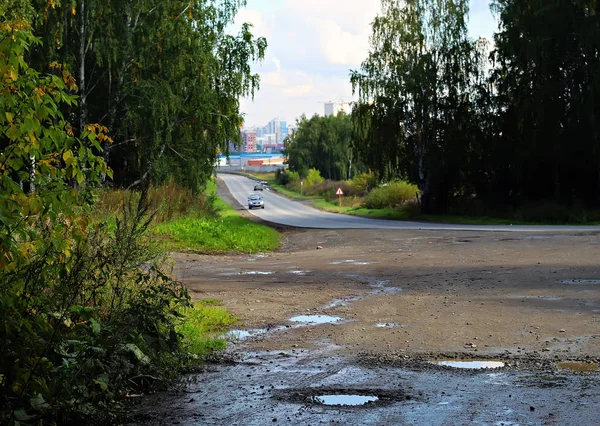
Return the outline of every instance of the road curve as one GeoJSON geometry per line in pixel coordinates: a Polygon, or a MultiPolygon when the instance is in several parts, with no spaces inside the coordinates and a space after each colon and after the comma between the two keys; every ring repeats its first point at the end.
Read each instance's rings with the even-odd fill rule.
{"type": "MultiPolygon", "coordinates": [[[[265,209],[254,209],[249,212],[264,220],[283,225],[302,228],[329,229],[406,229],[439,230],[490,231],[547,232],[600,231],[600,226],[536,225],[466,225],[372,219],[324,212],[296,201],[290,200],[271,191],[258,192],[263,196],[265,203],[265,209]]],[[[253,187],[256,182],[241,175],[223,173],[219,173],[219,177],[227,186],[233,197],[241,204],[247,208],[247,196],[254,192],[253,187]]]]}

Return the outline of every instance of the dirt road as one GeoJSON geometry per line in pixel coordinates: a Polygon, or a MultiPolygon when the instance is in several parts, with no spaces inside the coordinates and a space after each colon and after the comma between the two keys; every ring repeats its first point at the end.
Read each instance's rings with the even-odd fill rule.
{"type": "Polygon", "coordinates": [[[153,399],[146,401],[145,422],[193,424],[329,424],[336,422],[350,424],[600,424],[597,364],[600,358],[600,239],[597,233],[515,235],[511,233],[493,233],[385,230],[286,230],[283,248],[274,254],[222,256],[174,255],[177,276],[189,287],[195,299],[214,298],[223,301],[227,309],[241,319],[239,339],[232,337],[229,353],[238,361],[233,365],[214,365],[198,377],[199,383],[188,389],[194,395],[161,394],[159,407],[153,399]],[[465,370],[430,364],[432,360],[494,360],[506,363],[500,370],[465,370]],[[355,407],[322,404],[316,395],[377,396],[378,401],[355,407]],[[577,362],[575,370],[565,369],[565,361],[577,362]],[[178,408],[165,412],[164,404],[178,408]]]}
{"type": "MultiPolygon", "coordinates": [[[[202,373],[191,375],[185,391],[165,393],[145,398],[136,417],[137,424],[302,425],[330,424],[373,425],[600,425],[600,261],[600,232],[518,234],[511,232],[470,232],[406,230],[296,230],[279,227],[285,237],[282,249],[275,253],[256,255],[214,256],[174,254],[176,275],[189,287],[194,299],[213,298],[223,301],[227,309],[242,320],[229,338],[228,356],[232,362],[207,366],[202,373]]],[[[240,205],[240,214],[249,215],[240,205]]],[[[227,191],[219,195],[227,200],[227,191]]]]}

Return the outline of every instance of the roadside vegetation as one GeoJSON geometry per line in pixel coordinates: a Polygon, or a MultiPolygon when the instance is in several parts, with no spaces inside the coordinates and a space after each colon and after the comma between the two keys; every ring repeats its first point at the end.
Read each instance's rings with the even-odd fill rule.
{"type": "Polygon", "coordinates": [[[309,169],[310,178],[303,177],[300,173],[286,170],[269,173],[251,173],[252,177],[269,182],[273,189],[291,198],[306,199],[313,199],[315,207],[325,211],[370,218],[463,224],[515,224],[600,224],[600,211],[596,209],[586,209],[581,206],[570,207],[550,202],[525,203],[515,206],[498,206],[494,208],[474,200],[468,205],[457,206],[445,214],[423,214],[420,205],[420,192],[417,186],[400,180],[379,184],[376,175],[368,173],[356,174],[352,180],[342,181],[324,180],[316,169],[309,169]],[[344,194],[341,198],[335,195],[337,188],[341,188],[344,194]]]}
{"type": "MultiPolygon", "coordinates": [[[[358,100],[353,106],[351,115],[299,117],[295,131],[284,141],[289,170],[307,179],[309,169],[316,169],[325,180],[350,183],[360,174],[370,172],[376,176],[372,189],[397,180],[415,184],[419,191],[417,219],[424,220],[481,223],[597,223],[600,219],[600,162],[598,158],[600,109],[597,100],[600,95],[600,63],[597,59],[599,15],[596,1],[556,2],[508,0],[491,0],[490,6],[499,22],[491,43],[485,38],[473,39],[468,32],[469,2],[462,0],[381,0],[381,11],[373,21],[370,51],[358,70],[351,70],[350,80],[358,100]]],[[[347,200],[350,212],[359,213],[352,206],[383,210],[369,200],[347,200]]],[[[384,208],[386,216],[406,217],[400,198],[397,205],[384,208]]],[[[292,181],[281,183],[289,190],[299,192],[292,181]]],[[[302,187],[304,195],[317,191],[309,187],[302,187]]]]}
{"type": "MultiPolygon", "coordinates": [[[[272,228],[254,223],[240,216],[235,210],[216,195],[216,184],[210,179],[203,194],[195,195],[191,190],[182,188],[173,182],[159,187],[150,187],[148,196],[150,204],[153,208],[153,218],[149,226],[149,232],[157,239],[159,247],[166,251],[174,251],[204,254],[243,253],[253,253],[276,250],[280,244],[280,234],[272,228]]],[[[100,193],[99,201],[95,210],[97,216],[106,219],[109,223],[116,212],[115,207],[123,200],[129,198],[138,199],[139,193],[134,191],[118,190],[107,190],[100,193]]]]}
{"type": "MultiPolygon", "coordinates": [[[[160,112],[155,120],[147,114],[138,129],[126,120],[110,128],[88,120],[111,115],[99,106],[115,104],[104,99],[91,109],[82,80],[80,88],[70,70],[74,67],[71,47],[60,51],[61,43],[75,40],[62,35],[74,30],[74,24],[106,24],[95,19],[104,13],[84,14],[78,2],[67,4],[11,0],[0,2],[0,231],[0,425],[66,425],[118,423],[131,395],[162,389],[213,352],[224,347],[223,332],[236,320],[214,301],[191,302],[187,289],[171,276],[171,266],[163,251],[168,242],[156,239],[155,228],[187,218],[209,218],[211,228],[228,235],[238,223],[213,194],[201,194],[207,180],[197,181],[209,170],[216,148],[191,141],[189,147],[174,145],[173,140],[190,141],[184,134],[191,129],[171,127],[179,136],[169,135],[169,151],[185,158],[187,175],[169,175],[168,170],[178,170],[163,152],[167,139],[159,141],[141,134],[146,130],[156,135],[166,133],[151,127],[172,120],[160,112]],[[113,182],[134,182],[135,191],[101,189],[113,182]],[[53,30],[36,37],[34,24],[38,19],[53,30]],[[115,161],[113,146],[124,148],[114,169],[108,164],[115,161]],[[125,145],[132,141],[147,143],[145,150],[125,145]],[[127,175],[123,155],[131,160],[127,175]],[[119,134],[118,126],[132,130],[119,134]],[[152,187],[149,182],[171,183],[152,187]],[[50,46],[40,42],[51,39],[50,46]]],[[[218,101],[237,132],[237,96],[252,90],[249,75],[236,81],[243,87],[228,87],[218,101]]],[[[168,2],[143,24],[162,17],[165,25],[190,4],[168,2]]],[[[254,228],[246,228],[252,239],[205,251],[258,250],[254,228]]],[[[225,16],[218,13],[187,15],[176,28],[200,28],[193,15],[231,20],[232,7],[225,16]]],[[[247,31],[234,54],[254,54],[243,50],[255,42],[247,31]]],[[[143,106],[152,109],[150,81],[138,82],[146,95],[143,106]]],[[[143,97],[111,94],[111,100],[136,102],[143,97]]],[[[118,64],[98,59],[105,68],[123,71],[118,64]]],[[[96,75],[113,79],[116,87],[121,78],[100,70],[96,75]]],[[[200,252],[211,243],[194,242],[189,244],[200,252]]],[[[230,129],[210,126],[224,139],[230,129]]],[[[126,18],[126,12],[111,10],[113,19],[126,18]]],[[[86,46],[96,49],[103,44],[82,39],[86,46]]],[[[154,92],[161,105],[166,105],[164,92],[154,92]]],[[[215,140],[215,136],[197,129],[193,133],[215,140]]],[[[137,109],[131,105],[120,104],[118,111],[137,109]]],[[[137,79],[153,74],[136,69],[137,79]]],[[[205,228],[191,224],[192,232],[206,232],[205,228]]],[[[273,233],[263,239],[279,243],[273,233]]],[[[205,22],[203,28],[224,28],[205,22]]],[[[206,104],[208,94],[202,91],[202,104],[206,104]]],[[[226,36],[214,33],[213,42],[226,36]]],[[[161,40],[169,39],[163,27],[161,40]]],[[[185,237],[173,237],[175,242],[185,241],[185,237]]],[[[96,51],[89,59],[103,56],[96,51]]],[[[88,35],[108,32],[85,31],[88,35]]],[[[186,99],[195,98],[184,90],[186,99]]],[[[164,84],[165,78],[153,82],[164,84]]]]}

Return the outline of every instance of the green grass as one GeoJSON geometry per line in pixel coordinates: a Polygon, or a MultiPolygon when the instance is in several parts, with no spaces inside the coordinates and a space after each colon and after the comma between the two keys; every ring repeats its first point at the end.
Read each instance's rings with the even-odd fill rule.
{"type": "MultiPolygon", "coordinates": [[[[317,208],[325,211],[362,217],[381,219],[400,220],[454,224],[479,225],[528,225],[551,224],[557,224],[557,222],[524,220],[483,216],[436,215],[432,214],[427,215],[419,213],[414,207],[407,206],[406,208],[393,209],[389,208],[385,209],[369,209],[361,207],[341,207],[336,203],[320,200],[312,204],[317,208]]],[[[586,222],[590,225],[597,225],[599,222],[586,222]]]]}
{"type": "Polygon", "coordinates": [[[223,350],[226,346],[226,342],[223,336],[229,326],[239,320],[221,307],[221,303],[212,299],[208,299],[194,303],[192,307],[184,309],[181,313],[184,317],[183,322],[177,327],[177,331],[183,335],[183,344],[190,353],[200,357],[204,356],[216,350],[223,350]]]}
{"type": "MultiPolygon", "coordinates": [[[[254,223],[238,215],[233,208],[216,196],[213,199],[213,207],[218,213],[217,217],[196,217],[190,216],[182,217],[156,225],[151,232],[163,239],[164,248],[169,251],[181,251],[208,254],[233,253],[253,253],[271,251],[279,248],[281,235],[272,228],[254,223]]],[[[208,190],[214,192],[216,187],[213,183],[208,190]]]]}

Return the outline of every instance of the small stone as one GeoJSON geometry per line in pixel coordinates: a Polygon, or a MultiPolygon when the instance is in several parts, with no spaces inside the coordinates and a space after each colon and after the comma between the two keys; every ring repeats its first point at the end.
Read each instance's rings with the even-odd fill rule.
{"type": "Polygon", "coordinates": [[[318,245],[316,248],[317,248],[317,250],[323,249],[323,247],[318,245]]]}
{"type": "Polygon", "coordinates": [[[559,332],[564,332],[567,330],[564,329],[560,329],[559,332]]]}

